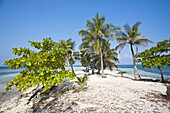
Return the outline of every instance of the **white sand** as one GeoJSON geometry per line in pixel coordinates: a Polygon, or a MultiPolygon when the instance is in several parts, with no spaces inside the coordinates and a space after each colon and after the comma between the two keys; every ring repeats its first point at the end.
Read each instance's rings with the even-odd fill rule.
{"type": "MultiPolygon", "coordinates": [[[[124,111],[130,112],[134,111],[149,112],[161,112],[166,113],[170,112],[170,102],[168,102],[164,99],[162,98],[157,98],[161,96],[156,96],[158,95],[165,94],[166,90],[166,85],[161,83],[151,82],[135,81],[128,78],[125,78],[121,77],[114,72],[109,71],[105,71],[107,78],[102,78],[98,75],[91,75],[89,80],[88,83],[86,91],[82,91],[75,93],[69,92],[65,94],[60,98],[59,97],[59,101],[64,101],[64,105],[68,105],[68,104],[73,102],[77,104],[76,106],[70,106],[72,107],[72,111],[87,112],[95,112],[93,113],[104,112],[108,113],[111,112],[126,112],[124,111]]],[[[26,105],[27,101],[25,101],[29,98],[24,98],[21,100],[16,104],[15,99],[13,99],[9,102],[4,103],[1,107],[0,111],[4,111],[8,113],[23,112],[27,110],[25,109],[31,108],[32,105],[26,105]]],[[[75,73],[80,76],[84,74],[84,72],[80,71],[79,71],[75,73]]],[[[51,111],[55,111],[55,108],[52,108],[51,111]]]]}

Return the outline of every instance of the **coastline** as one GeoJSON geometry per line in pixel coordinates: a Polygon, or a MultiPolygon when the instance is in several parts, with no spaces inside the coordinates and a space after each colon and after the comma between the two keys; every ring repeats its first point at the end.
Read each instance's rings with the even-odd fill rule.
{"type": "MultiPolygon", "coordinates": [[[[107,77],[108,78],[101,78],[100,75],[94,74],[95,75],[90,75],[89,78],[88,84],[85,91],[76,92],[70,91],[65,92],[64,94],[55,101],[50,100],[51,104],[53,104],[58,102],[58,104],[51,106],[49,110],[48,108],[44,111],[49,112],[53,112],[59,110],[62,112],[113,112],[132,111],[153,112],[170,112],[170,101],[165,100],[164,98],[159,95],[165,95],[166,93],[166,88],[168,84],[155,82],[141,81],[135,81],[129,78],[120,77],[120,75],[118,75],[116,71],[112,71],[106,70],[105,73],[107,77]],[[71,109],[66,109],[69,107],[71,109]]],[[[0,109],[0,111],[11,112],[22,112],[29,111],[32,109],[33,103],[27,105],[28,100],[28,96],[21,98],[17,104],[16,102],[16,98],[13,98],[8,101],[3,103],[0,109]]],[[[82,71],[77,71],[75,72],[77,76],[82,76],[85,74],[89,74],[82,71]]]]}

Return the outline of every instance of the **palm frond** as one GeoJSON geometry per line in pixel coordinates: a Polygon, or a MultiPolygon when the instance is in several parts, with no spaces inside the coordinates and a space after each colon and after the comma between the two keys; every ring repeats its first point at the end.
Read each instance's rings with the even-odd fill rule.
{"type": "Polygon", "coordinates": [[[72,39],[70,38],[66,41],[67,43],[68,45],[70,43],[72,39]]]}
{"type": "Polygon", "coordinates": [[[93,37],[93,34],[85,30],[80,30],[79,32],[79,36],[82,37],[86,36],[89,37],[93,37]]]}
{"type": "Polygon", "coordinates": [[[130,32],[131,30],[129,25],[127,24],[126,24],[123,26],[124,30],[128,33],[126,34],[130,34],[130,32]]]}
{"type": "Polygon", "coordinates": [[[87,20],[86,28],[87,27],[90,29],[95,29],[95,27],[93,23],[91,21],[87,20]]]}
{"type": "Polygon", "coordinates": [[[148,39],[139,39],[133,42],[135,45],[141,45],[145,46],[149,43],[148,42],[152,43],[154,42],[148,39]]]}
{"type": "Polygon", "coordinates": [[[115,49],[118,50],[116,49],[121,48],[119,50],[119,54],[122,48],[123,50],[123,47],[129,42],[123,42],[121,43],[117,46],[116,47],[115,49]]]}
{"type": "Polygon", "coordinates": [[[89,47],[85,52],[83,56],[84,58],[88,52],[94,47],[90,46],[89,47]]]}
{"type": "Polygon", "coordinates": [[[137,22],[132,26],[131,31],[138,30],[138,28],[142,22],[137,22]]]}
{"type": "Polygon", "coordinates": [[[84,89],[84,85],[86,85],[89,78],[88,75],[86,75],[82,77],[76,77],[77,79],[78,80],[74,82],[78,84],[81,86],[82,90],[84,89]]]}
{"type": "Polygon", "coordinates": [[[146,37],[144,36],[137,36],[133,38],[136,38],[134,39],[146,37]]]}
{"type": "Polygon", "coordinates": [[[119,37],[116,39],[118,43],[120,43],[128,41],[129,38],[127,37],[120,37],[122,38],[119,37]]]}
{"type": "Polygon", "coordinates": [[[109,59],[106,60],[106,65],[108,66],[111,71],[113,67],[114,68],[117,69],[117,66],[114,64],[116,63],[114,63],[109,59]]]}

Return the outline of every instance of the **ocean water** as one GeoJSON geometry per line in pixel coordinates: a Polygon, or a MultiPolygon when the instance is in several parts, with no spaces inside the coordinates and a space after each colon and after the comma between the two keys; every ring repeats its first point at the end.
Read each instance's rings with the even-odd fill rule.
{"type": "MultiPolygon", "coordinates": [[[[9,80],[13,79],[16,76],[14,75],[18,75],[21,70],[22,72],[23,68],[16,70],[12,70],[7,67],[0,67],[0,92],[2,92],[6,90],[4,89],[9,80]]],[[[160,71],[156,68],[152,69],[145,68],[144,70],[142,67],[142,65],[137,65],[138,71],[141,76],[142,79],[142,77],[144,78],[148,78],[161,79],[160,71]]],[[[123,75],[126,76],[133,78],[133,72],[134,74],[133,65],[118,65],[118,68],[123,71],[124,71],[128,72],[123,75]]],[[[170,67],[166,67],[168,68],[162,68],[164,76],[164,78],[170,80],[170,67]]],[[[75,71],[79,71],[86,68],[79,65],[75,65],[77,66],[74,66],[74,69],[75,71]]]]}
{"type": "MultiPolygon", "coordinates": [[[[137,65],[138,72],[140,75],[142,79],[142,77],[145,78],[150,78],[157,79],[161,79],[161,75],[159,70],[155,67],[154,69],[148,68],[144,68],[143,70],[142,65],[137,65]]],[[[133,65],[118,65],[118,68],[123,71],[124,71],[128,72],[123,75],[133,78],[134,76],[134,72],[133,65]]],[[[164,79],[166,79],[170,80],[170,67],[164,68],[161,67],[162,71],[163,71],[164,79]]]]}

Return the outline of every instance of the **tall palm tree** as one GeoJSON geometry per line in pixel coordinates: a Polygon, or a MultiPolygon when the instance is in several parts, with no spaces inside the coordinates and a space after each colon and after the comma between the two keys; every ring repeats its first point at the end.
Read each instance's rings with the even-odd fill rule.
{"type": "Polygon", "coordinates": [[[79,32],[79,36],[83,37],[85,37],[81,40],[87,43],[92,44],[87,51],[93,48],[97,54],[100,54],[101,62],[102,77],[105,78],[106,78],[106,75],[104,73],[103,64],[103,60],[102,45],[106,44],[104,43],[106,38],[111,38],[109,37],[113,38],[115,36],[111,33],[115,30],[115,26],[113,26],[110,24],[105,24],[105,17],[99,17],[99,14],[97,14],[95,18],[93,16],[92,20],[94,21],[91,21],[87,20],[87,24],[86,25],[87,29],[85,30],[80,30],[79,32]]]}
{"type": "Polygon", "coordinates": [[[70,66],[69,57],[72,57],[74,52],[73,50],[74,46],[74,44],[75,42],[70,39],[72,38],[68,39],[67,41],[61,40],[60,43],[60,47],[61,47],[67,50],[65,53],[65,55],[66,61],[68,66],[69,72],[72,72],[70,66]]]}
{"type": "Polygon", "coordinates": [[[138,54],[138,47],[139,45],[146,46],[147,43],[149,42],[154,43],[150,40],[143,37],[145,36],[141,36],[140,31],[138,29],[139,25],[140,27],[141,22],[137,22],[130,28],[131,27],[127,24],[126,23],[123,27],[123,30],[124,28],[125,32],[123,32],[119,30],[117,32],[117,42],[119,43],[117,47],[115,48],[118,49],[119,47],[119,54],[121,50],[124,46],[129,44],[130,46],[131,51],[133,59],[134,69],[134,76],[135,80],[139,80],[141,79],[139,74],[137,70],[136,62],[135,60],[138,54]],[[136,53],[134,53],[134,45],[136,48],[136,53]]]}

